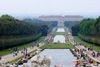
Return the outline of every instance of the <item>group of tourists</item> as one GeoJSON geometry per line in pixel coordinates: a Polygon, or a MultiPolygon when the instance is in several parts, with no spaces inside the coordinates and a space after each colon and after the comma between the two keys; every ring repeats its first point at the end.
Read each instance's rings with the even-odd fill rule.
{"type": "Polygon", "coordinates": [[[14,53],[13,51],[13,57],[15,57],[19,55],[21,51],[21,53],[24,57],[25,56],[28,54],[28,48],[23,48],[23,50],[19,51],[20,50],[16,47],[14,47],[13,49],[14,53]]]}
{"type": "Polygon", "coordinates": [[[100,57],[100,52],[92,51],[94,50],[88,50],[93,52],[90,54],[94,57],[100,57]]]}
{"type": "Polygon", "coordinates": [[[52,35],[48,35],[45,39],[44,41],[47,45],[48,44],[53,42],[53,36],[52,35]]]}
{"type": "Polygon", "coordinates": [[[82,50],[78,50],[77,48],[77,50],[75,49],[76,54],[77,58],[76,62],[75,63],[75,67],[82,67],[80,66],[86,67],[86,64],[90,64],[92,61],[92,59],[90,63],[90,59],[87,57],[88,56],[84,54],[82,50]]]}
{"type": "MultiPolygon", "coordinates": [[[[91,49],[91,48],[87,48],[86,46],[82,46],[82,47],[80,47],[81,45],[78,45],[79,47],[78,47],[79,49],[76,49],[74,51],[77,57],[76,63],[75,63],[75,67],[79,67],[82,66],[85,67],[89,65],[91,65],[94,66],[94,61],[91,58],[87,56],[88,53],[90,55],[95,58],[95,57],[100,57],[100,53],[99,52],[95,52],[94,50],[91,49]],[[84,53],[84,52],[86,52],[84,53]],[[86,54],[85,53],[86,53],[86,54]]],[[[95,62],[97,66],[99,65],[99,62],[95,62]]]]}
{"type": "MultiPolygon", "coordinates": [[[[27,52],[29,51],[28,48],[24,48],[21,52],[24,57],[23,58],[24,60],[28,60],[30,58],[30,54],[27,52]]],[[[32,48],[37,47],[39,47],[39,44],[35,44],[35,46],[32,45],[32,48]]]]}
{"type": "MultiPolygon", "coordinates": [[[[20,61],[16,64],[18,64],[19,62],[24,63],[22,62],[26,60],[26,62],[29,58],[30,60],[31,55],[30,57],[29,51],[32,49],[25,47],[21,50],[20,51],[18,47],[14,47],[12,48],[11,48],[8,50],[13,52],[11,58],[12,56],[16,58],[18,56],[23,55],[23,58],[19,60],[20,61]]],[[[11,66],[12,64],[12,67],[13,67],[13,64],[6,63],[6,64],[1,61],[4,59],[1,55],[0,57],[0,62],[1,60],[0,65],[1,66],[11,66]]],[[[31,48],[39,47],[39,44],[37,43],[32,43],[31,48]]]]}
{"type": "Polygon", "coordinates": [[[14,57],[18,55],[19,51],[20,50],[16,47],[12,48],[12,51],[14,51],[13,56],[14,57]]]}

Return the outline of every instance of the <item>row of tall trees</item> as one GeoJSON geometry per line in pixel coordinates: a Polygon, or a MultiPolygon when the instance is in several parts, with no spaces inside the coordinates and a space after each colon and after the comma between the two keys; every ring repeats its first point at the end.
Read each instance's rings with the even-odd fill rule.
{"type": "Polygon", "coordinates": [[[91,18],[85,19],[83,19],[80,23],[75,25],[71,27],[72,31],[72,33],[76,35],[79,34],[85,35],[88,36],[100,36],[100,17],[99,17],[95,19],[89,19],[91,18]]]}
{"type": "Polygon", "coordinates": [[[80,34],[89,36],[93,35],[91,36],[100,36],[100,17],[96,18],[98,19],[83,19],[85,20],[81,21],[80,26],[80,34]]]}
{"type": "Polygon", "coordinates": [[[78,23],[77,25],[75,25],[71,27],[72,33],[73,36],[77,36],[80,30],[80,27],[78,23]]]}
{"type": "MultiPolygon", "coordinates": [[[[31,22],[35,24],[35,25],[39,25],[39,26],[43,27],[43,28],[40,28],[41,32],[47,33],[51,32],[53,28],[53,27],[57,26],[57,21],[43,21],[35,19],[24,19],[24,21],[29,22],[31,22]],[[46,30],[47,28],[48,32],[43,31],[43,29],[44,28],[46,28],[44,30],[46,30]]],[[[41,34],[45,35],[43,33],[41,34]]]]}
{"type": "Polygon", "coordinates": [[[79,21],[65,21],[64,24],[66,27],[71,28],[76,25],[80,23],[79,21]]]}
{"type": "Polygon", "coordinates": [[[19,20],[9,15],[2,15],[0,18],[0,49],[3,49],[11,47],[22,44],[28,42],[35,40],[42,36],[46,36],[51,30],[51,28],[54,28],[52,27],[56,25],[56,24],[52,22],[43,21],[35,19],[31,20],[33,21],[19,20]]]}
{"type": "Polygon", "coordinates": [[[72,34],[76,36],[77,35],[83,40],[91,43],[100,44],[100,17],[99,17],[95,19],[90,19],[90,18],[82,20],[80,23],[80,24],[75,25],[71,28],[72,30],[72,34]]]}
{"type": "Polygon", "coordinates": [[[28,22],[26,22],[18,20],[11,16],[7,15],[4,15],[0,17],[0,36],[5,36],[10,35],[8,36],[13,35],[29,35],[38,34],[39,32],[39,27],[36,25],[32,23],[28,22]]]}

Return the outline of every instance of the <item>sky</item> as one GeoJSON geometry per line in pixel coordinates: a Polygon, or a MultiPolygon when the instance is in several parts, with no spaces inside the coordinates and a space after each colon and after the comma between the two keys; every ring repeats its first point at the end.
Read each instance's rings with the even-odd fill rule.
{"type": "Polygon", "coordinates": [[[34,16],[45,15],[77,15],[88,16],[93,17],[100,16],[100,0],[0,0],[0,15],[5,14],[9,14],[14,16],[23,17],[33,16],[34,18],[34,16]]]}

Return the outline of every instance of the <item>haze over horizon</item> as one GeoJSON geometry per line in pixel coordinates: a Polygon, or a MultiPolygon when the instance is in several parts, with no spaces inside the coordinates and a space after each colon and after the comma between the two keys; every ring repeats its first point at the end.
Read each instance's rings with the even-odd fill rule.
{"type": "Polygon", "coordinates": [[[100,4],[100,0],[0,0],[0,15],[4,14],[8,14],[16,17],[36,17],[42,15],[80,15],[86,17],[96,17],[100,15],[100,6],[99,8],[100,4]]]}

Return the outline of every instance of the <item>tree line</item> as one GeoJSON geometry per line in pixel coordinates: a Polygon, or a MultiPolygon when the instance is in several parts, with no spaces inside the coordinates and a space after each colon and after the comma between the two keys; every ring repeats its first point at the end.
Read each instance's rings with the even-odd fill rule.
{"type": "Polygon", "coordinates": [[[39,19],[33,19],[32,21],[20,20],[13,17],[9,15],[2,15],[0,18],[0,49],[4,49],[18,45],[32,41],[37,39],[42,36],[45,36],[50,32],[52,27],[56,25],[56,24],[51,21],[52,22],[37,20],[39,19]]]}
{"type": "Polygon", "coordinates": [[[14,18],[14,17],[7,15],[2,15],[0,18],[0,36],[14,35],[29,35],[38,34],[39,33],[39,29],[38,26],[29,22],[30,23],[22,21],[21,21],[17,19],[14,18]]]}
{"type": "Polygon", "coordinates": [[[100,17],[96,18],[98,19],[83,19],[85,20],[81,21],[80,26],[80,34],[92,36],[100,36],[100,17]]]}
{"type": "Polygon", "coordinates": [[[90,42],[98,44],[100,44],[100,17],[99,17],[95,19],[87,18],[88,19],[84,19],[79,23],[81,24],[76,25],[71,28],[72,30],[73,35],[79,35],[81,38],[82,39],[87,41],[90,42]]]}

